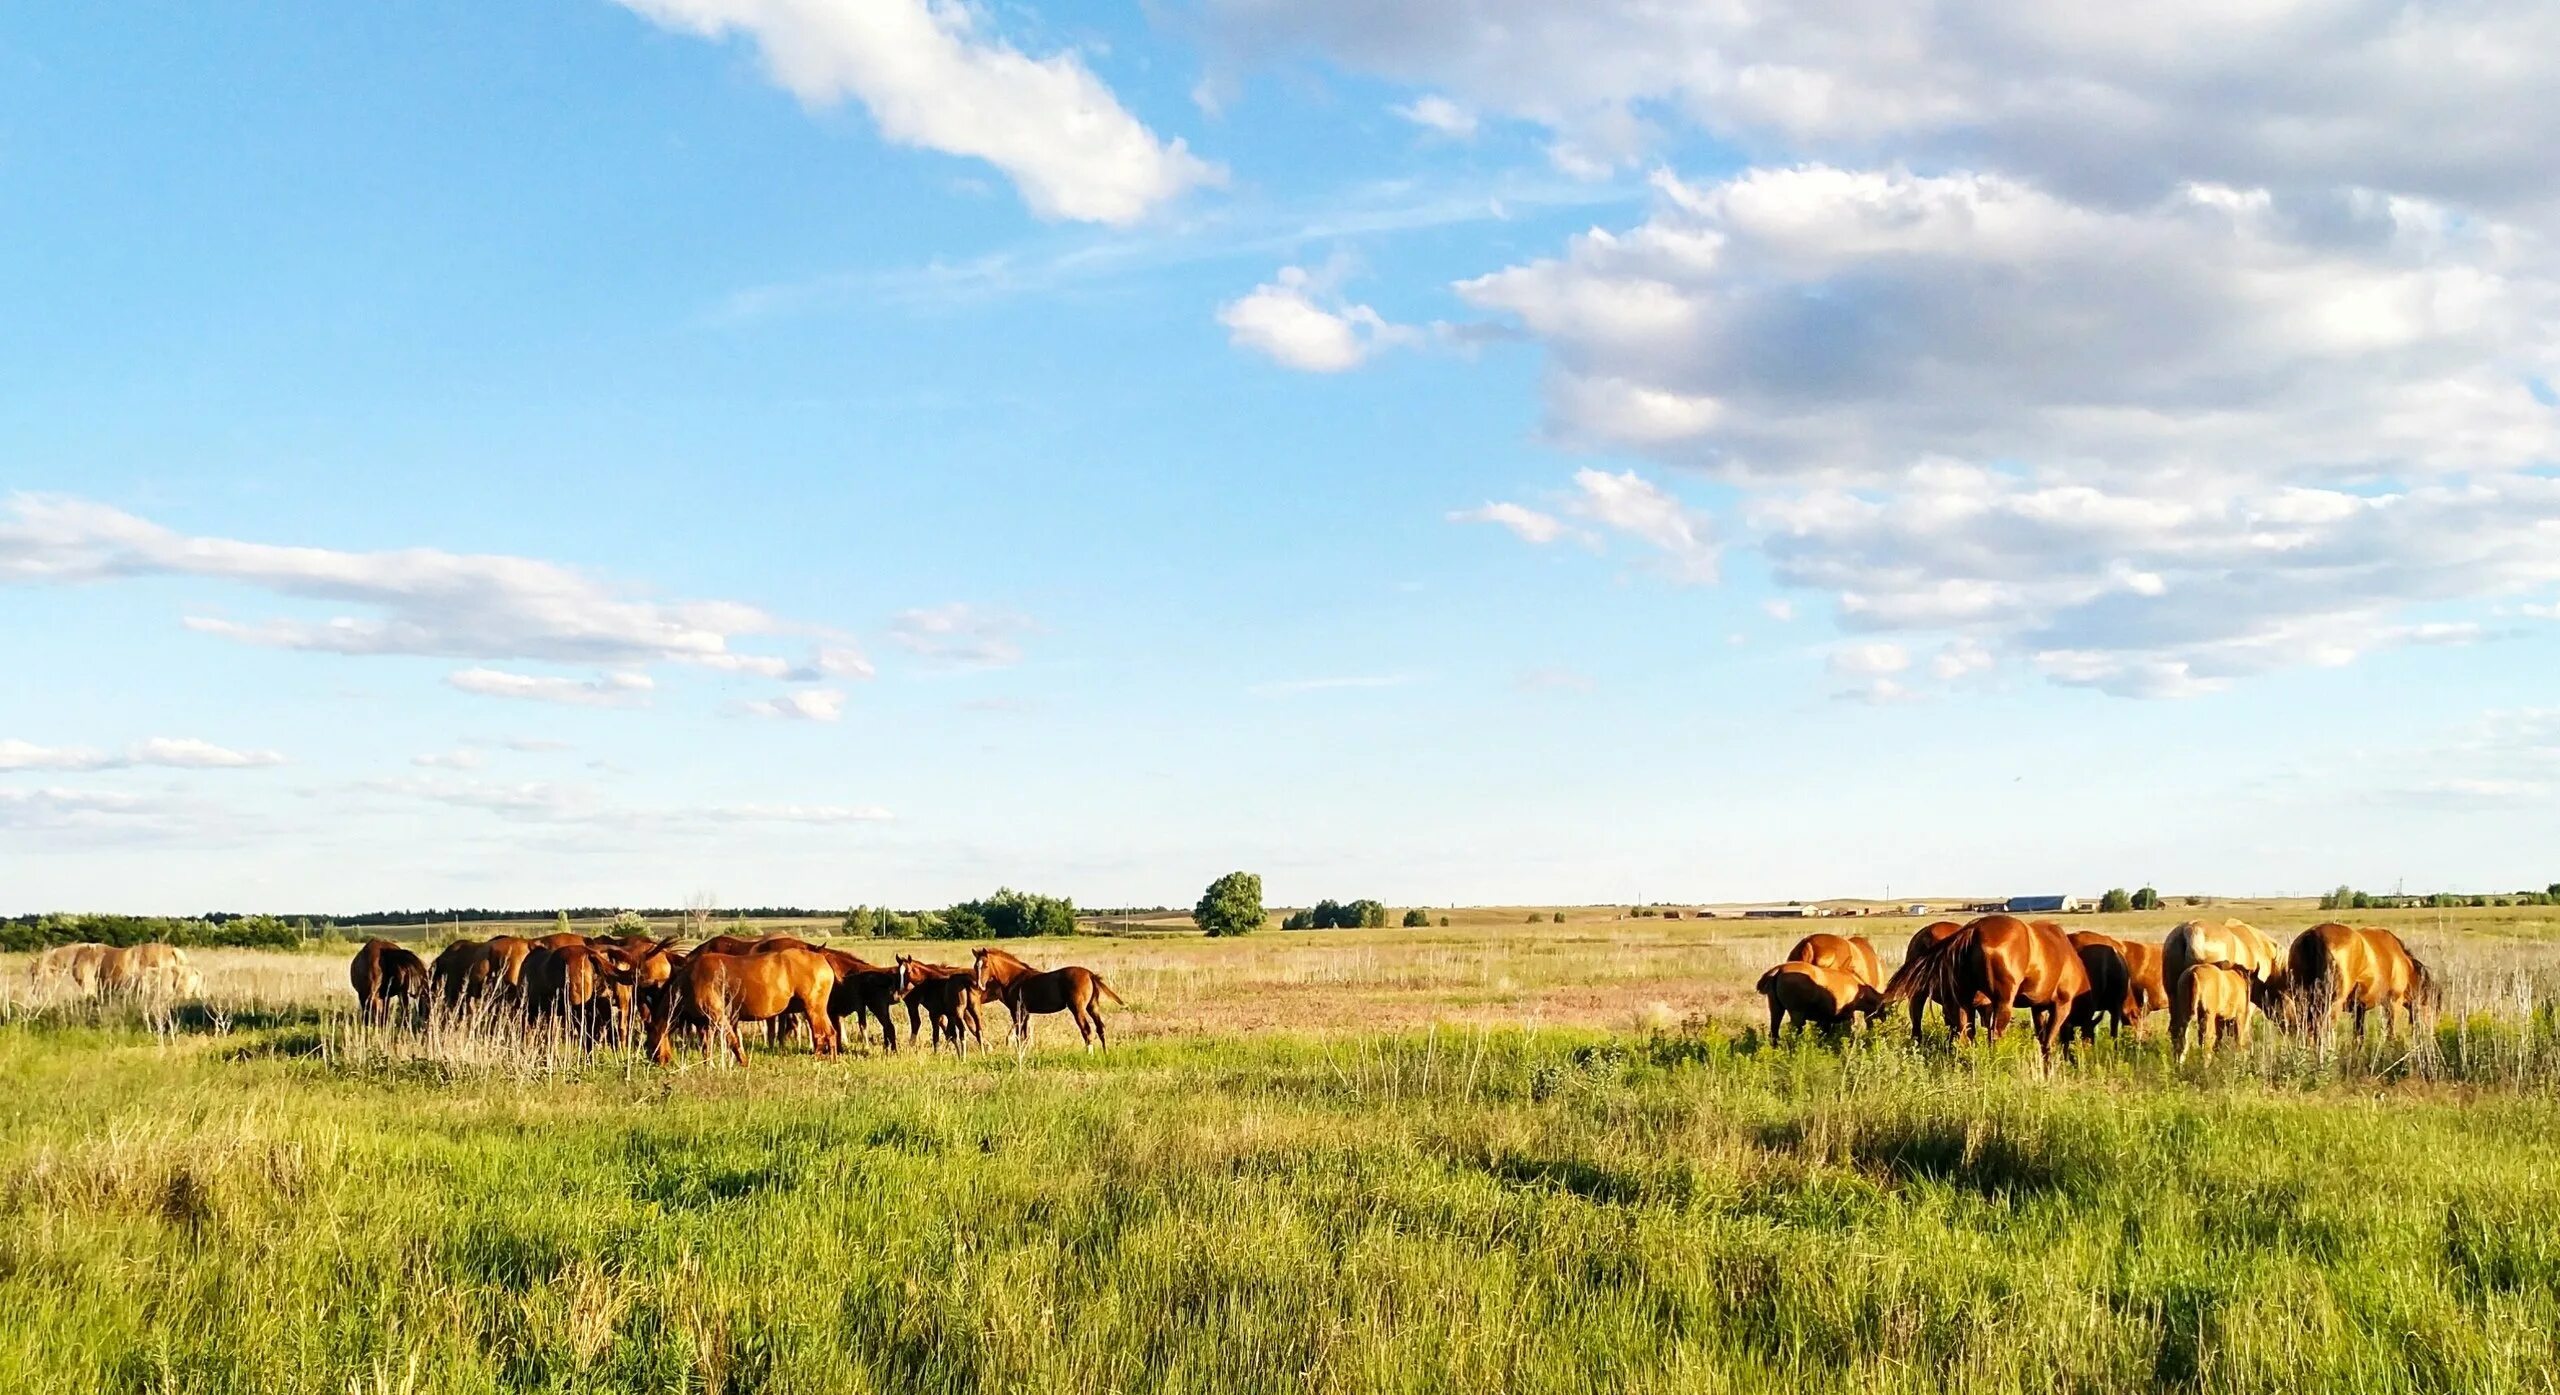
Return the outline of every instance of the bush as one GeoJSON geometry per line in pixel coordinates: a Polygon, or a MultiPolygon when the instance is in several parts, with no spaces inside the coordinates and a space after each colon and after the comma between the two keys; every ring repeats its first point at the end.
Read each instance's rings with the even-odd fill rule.
{"type": "Polygon", "coordinates": [[[1438,924],[1441,928],[1450,926],[1450,918],[1446,915],[1439,916],[1438,924]]]}
{"type": "Polygon", "coordinates": [[[1559,911],[1553,914],[1552,919],[1553,923],[1558,924],[1564,924],[1566,920],[1565,912],[1559,911]]]}
{"type": "Polygon", "coordinates": [[[1195,924],[1206,934],[1213,937],[1241,935],[1261,927],[1266,915],[1262,902],[1262,880],[1258,875],[1237,870],[1219,877],[1207,887],[1192,913],[1195,924]]]}
{"type": "Polygon", "coordinates": [[[2139,911],[2150,911],[2159,909],[2162,903],[2162,899],[2156,889],[2146,886],[2134,891],[2132,898],[2132,909],[2139,911]]]}
{"type": "Polygon", "coordinates": [[[1309,910],[1291,918],[1291,922],[1305,918],[1302,924],[1284,922],[1284,928],[1341,929],[1348,928],[1384,928],[1387,924],[1388,909],[1382,902],[1366,898],[1340,903],[1328,898],[1319,902],[1309,910]]]}
{"type": "Polygon", "coordinates": [[[1285,930],[1302,930],[1315,928],[1316,924],[1314,912],[1310,909],[1303,909],[1292,913],[1283,919],[1281,928],[1285,930]]]}
{"type": "Polygon", "coordinates": [[[1421,908],[1407,910],[1402,919],[1402,925],[1406,928],[1429,927],[1432,918],[1421,908]]]}
{"type": "Polygon", "coordinates": [[[2098,908],[2101,913],[2123,913],[2133,909],[2130,895],[2124,888],[2112,888],[2102,895],[2098,908]]]}
{"type": "Polygon", "coordinates": [[[925,933],[946,939],[995,939],[1069,936],[1076,932],[1075,912],[1072,901],[1002,888],[988,898],[955,904],[941,913],[936,924],[925,933]]]}

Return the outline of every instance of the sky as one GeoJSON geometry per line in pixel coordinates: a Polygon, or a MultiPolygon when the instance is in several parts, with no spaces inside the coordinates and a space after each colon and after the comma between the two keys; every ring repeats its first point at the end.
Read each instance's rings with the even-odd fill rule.
{"type": "Polygon", "coordinates": [[[0,635],[0,912],[719,904],[934,906],[1009,884],[1103,906],[1190,903],[1221,872],[1259,871],[1270,903],[1511,904],[2161,890],[2292,895],[2337,885],[2503,892],[2560,880],[2560,87],[2560,9],[2536,0],[2199,4],[1369,0],[555,0],[502,7],[194,3],[29,7],[0,20],[0,635]]]}

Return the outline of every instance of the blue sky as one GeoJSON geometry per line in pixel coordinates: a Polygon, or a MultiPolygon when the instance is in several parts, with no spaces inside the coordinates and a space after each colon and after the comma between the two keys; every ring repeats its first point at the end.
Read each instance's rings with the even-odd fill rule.
{"type": "Polygon", "coordinates": [[[0,600],[21,678],[0,693],[0,910],[765,902],[935,904],[1009,882],[1100,904],[1182,902],[1232,866],[1263,871],[1273,901],[1577,902],[2046,889],[2305,891],[2340,881],[2498,891],[2560,877],[2560,493],[2555,212],[2542,168],[2560,107],[2527,65],[2447,70],[2442,53],[2541,52],[2548,12],[2493,3],[2392,28],[2344,3],[2249,17],[1953,3],[1882,36],[1809,5],[1682,15],[1620,3],[862,5],[815,0],[577,0],[516,8],[145,6],[0,21],[0,600]]]}

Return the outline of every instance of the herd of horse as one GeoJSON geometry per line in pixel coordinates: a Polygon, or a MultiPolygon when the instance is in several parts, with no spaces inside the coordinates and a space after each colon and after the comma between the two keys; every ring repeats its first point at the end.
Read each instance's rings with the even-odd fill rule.
{"type": "Polygon", "coordinates": [[[875,965],[845,951],[782,935],[748,938],[721,934],[690,946],[644,934],[598,937],[563,931],[539,938],[508,936],[449,943],[430,962],[395,941],[369,939],[350,961],[349,978],[364,1019],[376,1025],[424,1021],[439,1004],[448,1015],[469,1010],[538,1030],[559,1029],[585,1045],[642,1040],[658,1065],[672,1064],[677,1032],[699,1033],[707,1059],[724,1049],[739,1066],[747,1061],[741,1025],[762,1022],[776,1044],[805,1027],[816,1055],[839,1054],[848,1022],[862,1042],[875,1022],[886,1050],[899,1047],[893,1008],[905,1005],[911,1042],[930,1026],[933,1047],[984,1045],[980,1004],[994,1002],[1009,1012],[1015,1040],[1028,1043],[1034,1015],[1066,1012],[1089,1049],[1108,1045],[1101,1001],[1121,999],[1100,976],[1079,965],[1041,971],[1000,947],[979,948],[967,967],[929,963],[900,954],[891,965],[875,965]]]}
{"type": "Polygon", "coordinates": [[[2058,1047],[2068,1059],[2075,1039],[2093,1039],[2102,1020],[2117,1035],[2163,1006],[2169,1010],[2172,1053],[2183,1061],[2191,1028],[2206,1056],[2221,1042],[2248,1043],[2253,1008],[2281,1028],[2321,1039],[2350,1012],[2358,1038],[2376,1011],[2389,1035],[2404,1016],[2413,1030],[2440,1005],[2441,991],[2428,967],[2390,930],[2324,923],[2303,930],[2282,953],[2261,931],[2239,920],[2195,920],[2176,926],[2159,946],[2091,931],[2066,932],[2058,922],[1993,914],[1963,924],[1939,920],[1914,933],[1896,973],[1885,979],[1873,946],[1865,938],[1819,933],[1806,937],[1757,983],[1769,1007],[1772,1040],[1793,1020],[1798,1028],[1842,1029],[1908,1002],[1914,1041],[1920,1040],[1928,1005],[1937,1004],[1952,1036],[1969,1042],[1979,1026],[1996,1043],[2016,1008],[2028,1008],[2047,1071],[2058,1047]]]}
{"type": "Polygon", "coordinates": [[[183,949],[159,942],[120,947],[91,942],[59,946],[36,955],[29,966],[30,983],[40,995],[64,989],[79,998],[133,997],[166,1001],[197,996],[202,990],[202,974],[190,965],[183,949]]]}

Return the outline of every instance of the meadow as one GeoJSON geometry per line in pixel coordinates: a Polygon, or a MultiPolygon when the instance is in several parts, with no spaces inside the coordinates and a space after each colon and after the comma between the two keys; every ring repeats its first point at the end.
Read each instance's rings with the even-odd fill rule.
{"type": "MultiPolygon", "coordinates": [[[[1769,1047],[1750,982],[1807,925],[1622,919],[1595,909],[1532,925],[1518,908],[1453,914],[1448,928],[1260,935],[1223,943],[1150,932],[1028,946],[1026,958],[1094,965],[1127,997],[1108,1054],[1086,1055],[1054,1020],[1033,1049],[971,1056],[758,1054],[750,1068],[655,1069],[608,1052],[421,1050],[352,1024],[339,957],[204,951],[208,1003],[176,1014],[26,1003],[22,960],[0,963],[0,1390],[44,1391],[690,1391],[2551,1390],[2560,1364],[2560,1028],[2560,912],[2534,908],[2359,915],[2399,929],[2448,981],[2447,1011],[2425,1039],[2318,1050],[2263,1034],[2247,1054],[2173,1066],[2160,1031],[2098,1045],[2048,1081],[2021,1037],[1992,1052],[1913,1046],[1899,1023],[1855,1041],[1769,1047]]],[[[2214,907],[2287,934],[2318,917],[2297,906],[2214,907]]],[[[2087,923],[2157,937],[2181,909],[2087,923]]],[[[1891,962],[1914,921],[1862,921],[1891,962]]]]}

